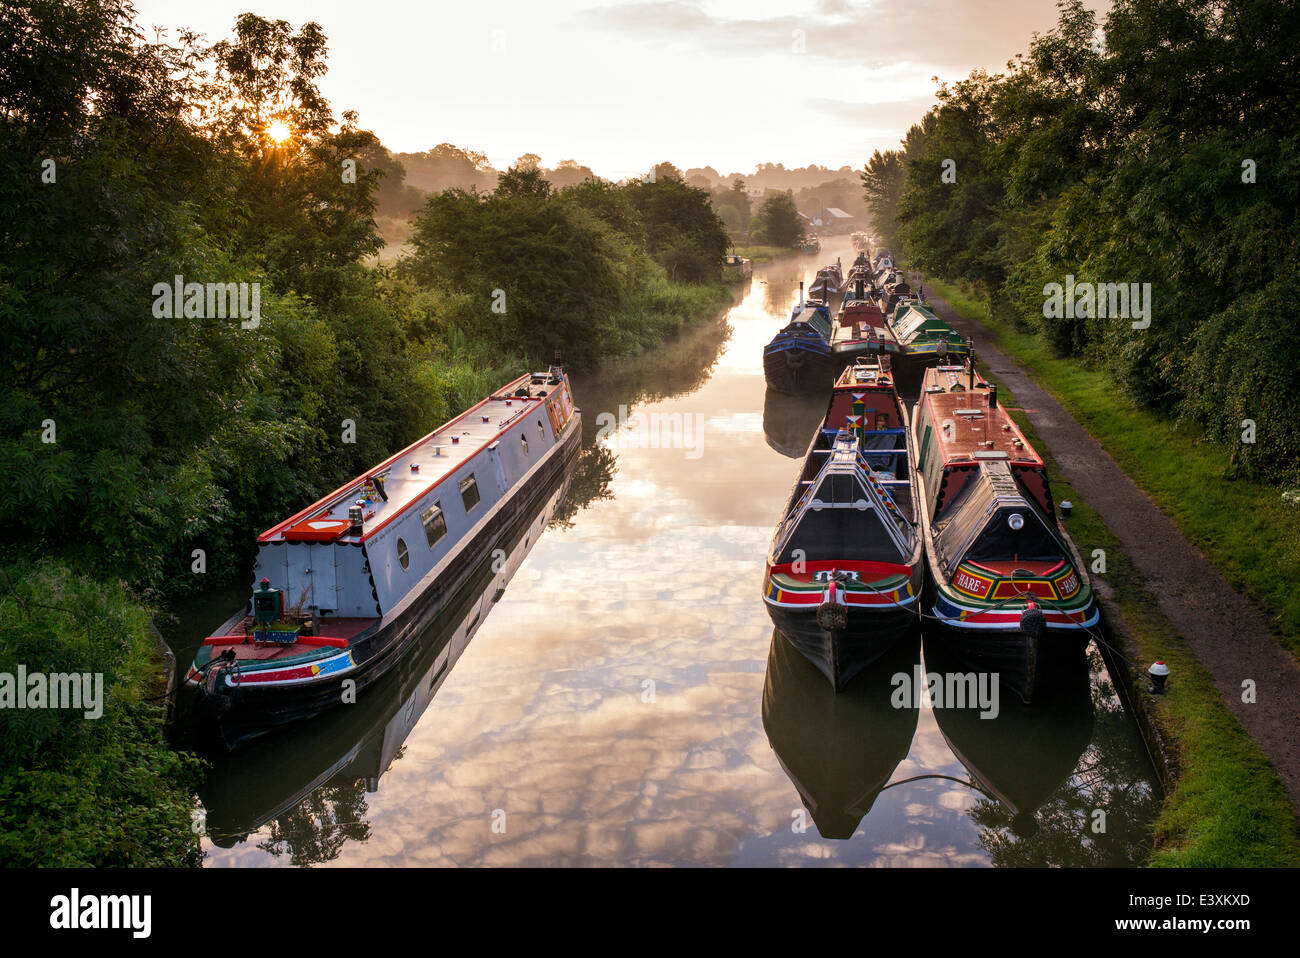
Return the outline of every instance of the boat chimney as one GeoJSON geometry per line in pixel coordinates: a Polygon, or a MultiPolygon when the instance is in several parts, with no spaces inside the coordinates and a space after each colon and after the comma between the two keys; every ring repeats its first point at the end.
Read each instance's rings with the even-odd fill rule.
{"type": "Polygon", "coordinates": [[[989,400],[989,407],[991,410],[997,408],[997,385],[990,384],[988,392],[989,400]]]}
{"type": "Polygon", "coordinates": [[[801,306],[804,299],[804,285],[803,281],[800,281],[799,286],[799,302],[801,306]]]}
{"type": "Polygon", "coordinates": [[[864,299],[864,280],[860,277],[856,281],[855,288],[856,299],[864,299]]]}
{"type": "Polygon", "coordinates": [[[966,342],[967,352],[968,374],[968,388],[973,390],[974,386],[976,359],[973,344],[973,339],[968,338],[966,342]]]}
{"type": "Polygon", "coordinates": [[[363,531],[363,507],[359,500],[356,504],[349,506],[348,510],[348,514],[350,529],[350,533],[356,535],[361,535],[363,531]]]}

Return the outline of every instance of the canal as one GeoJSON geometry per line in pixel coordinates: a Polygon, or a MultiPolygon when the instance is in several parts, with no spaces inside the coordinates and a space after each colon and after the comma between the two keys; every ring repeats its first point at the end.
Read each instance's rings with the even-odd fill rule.
{"type": "MultiPolygon", "coordinates": [[[[585,449],[570,483],[470,597],[432,629],[423,650],[356,704],[217,760],[202,790],[207,865],[725,865],[1058,866],[1139,864],[1146,855],[1160,799],[1155,773],[1095,649],[1089,651],[1090,667],[1030,708],[1001,694],[996,717],[931,706],[923,693],[895,708],[895,676],[945,670],[941,652],[916,635],[840,695],[773,630],[760,596],[766,551],[823,405],[766,395],[761,349],[785,320],[798,288],[823,262],[854,257],[844,238],[816,253],[758,266],[726,315],[702,323],[654,353],[572,382],[584,419],[585,449]]],[[[238,587],[182,605],[168,636],[183,664],[203,635],[246,597],[238,587]]]]}

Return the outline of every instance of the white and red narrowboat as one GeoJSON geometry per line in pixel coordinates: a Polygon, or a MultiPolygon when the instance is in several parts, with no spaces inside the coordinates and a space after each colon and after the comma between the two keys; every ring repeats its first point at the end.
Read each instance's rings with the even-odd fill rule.
{"type": "Polygon", "coordinates": [[[926,610],[939,621],[926,623],[926,633],[950,644],[953,652],[975,670],[998,674],[1002,683],[1028,702],[1042,679],[1054,666],[1076,662],[1100,616],[1082,561],[1056,515],[1045,464],[997,399],[996,390],[968,365],[928,368],[912,422],[913,472],[920,486],[918,505],[929,565],[926,610]]]}
{"type": "Polygon", "coordinates": [[[250,603],[204,641],[186,677],[200,695],[200,712],[228,745],[352,699],[381,676],[435,618],[487,555],[509,540],[516,525],[527,520],[580,452],[581,419],[562,369],[523,376],[351,482],[260,535],[250,603]]]}
{"type": "Polygon", "coordinates": [[[859,362],[845,369],[835,383],[826,414],[807,450],[804,466],[774,537],[768,559],[763,593],[765,604],[778,630],[840,690],[916,625],[924,566],[921,539],[914,510],[916,487],[907,448],[908,418],[887,371],[875,363],[859,362]]]}

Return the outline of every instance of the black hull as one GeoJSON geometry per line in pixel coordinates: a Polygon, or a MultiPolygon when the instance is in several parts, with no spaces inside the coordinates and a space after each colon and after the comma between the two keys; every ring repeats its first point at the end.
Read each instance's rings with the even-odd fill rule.
{"type": "Polygon", "coordinates": [[[925,631],[926,640],[942,644],[944,649],[968,671],[996,673],[1003,688],[1013,692],[1026,704],[1046,692],[1052,692],[1063,677],[1077,672],[1079,663],[1084,657],[1090,638],[1086,631],[1049,629],[1046,635],[1036,641],[1017,630],[980,630],[956,628],[927,620],[925,631]]]}
{"type": "Polygon", "coordinates": [[[817,622],[816,605],[810,605],[807,612],[793,612],[768,605],[768,611],[778,631],[782,633],[796,650],[820,670],[836,691],[843,690],[856,677],[883,656],[916,626],[918,619],[914,608],[871,612],[852,609],[848,612],[848,625],[844,630],[826,631],[817,622]]]}
{"type": "Polygon", "coordinates": [[[354,681],[357,701],[365,689],[381,679],[432,623],[451,599],[466,587],[499,544],[508,542],[521,525],[527,524],[579,456],[581,441],[581,421],[577,414],[568,426],[568,434],[536,476],[518,486],[502,503],[496,514],[470,541],[447,571],[398,613],[384,620],[353,643],[352,650],[356,668],[338,679],[307,686],[258,688],[248,685],[215,694],[199,693],[198,712],[211,743],[228,749],[284,725],[309,719],[343,702],[344,681],[354,681]]]}
{"type": "Polygon", "coordinates": [[[813,353],[807,350],[783,350],[764,354],[764,369],[767,385],[776,392],[795,395],[829,392],[842,365],[830,354],[813,353]],[[796,352],[801,358],[792,362],[791,358],[796,352]]]}

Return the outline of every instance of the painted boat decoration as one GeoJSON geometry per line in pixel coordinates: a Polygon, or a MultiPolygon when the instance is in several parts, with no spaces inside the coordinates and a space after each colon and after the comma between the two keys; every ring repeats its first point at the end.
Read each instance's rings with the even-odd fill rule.
{"type": "Polygon", "coordinates": [[[896,706],[893,676],[899,673],[911,675],[920,662],[920,630],[915,630],[861,675],[851,688],[837,694],[779,632],[774,632],[768,659],[762,701],[762,724],[777,760],[794,785],[822,838],[850,839],[909,751],[919,720],[919,704],[908,701],[896,706]]]}
{"type": "Polygon", "coordinates": [[[808,447],[804,465],[770,546],[763,592],[765,604],[777,628],[825,674],[837,691],[888,650],[916,622],[924,569],[921,538],[914,511],[917,489],[907,448],[908,416],[887,372],[874,363],[859,363],[845,370],[835,385],[824,419],[808,447]]]}
{"type": "Polygon", "coordinates": [[[573,472],[571,468],[550,483],[546,499],[536,512],[524,516],[499,545],[506,559],[489,552],[407,652],[354,706],[330,710],[311,721],[254,740],[232,755],[217,756],[198,791],[207,815],[208,834],[218,846],[231,847],[268,822],[291,812],[304,800],[328,784],[373,792],[400,753],[400,749],[520,567],[566,499],[573,472]]]}
{"type": "Polygon", "coordinates": [[[200,710],[228,748],[278,725],[307,718],[360,693],[379,678],[437,615],[485,555],[493,551],[523,515],[528,514],[579,452],[581,423],[564,371],[554,366],[548,372],[526,374],[363,475],[259,536],[254,589],[249,604],[203,642],[187,675],[187,683],[198,691],[200,710]]]}
{"type": "Polygon", "coordinates": [[[887,323],[899,346],[899,356],[895,366],[900,392],[909,397],[918,395],[927,367],[961,361],[970,350],[970,343],[935,314],[922,298],[909,295],[897,303],[887,323]]]}
{"type": "Polygon", "coordinates": [[[911,450],[929,572],[926,611],[939,620],[932,630],[974,669],[999,673],[1003,684],[1029,702],[1044,675],[1086,646],[1100,616],[1081,558],[1056,516],[1045,464],[998,401],[995,390],[968,365],[929,368],[912,422],[911,450]]]}

